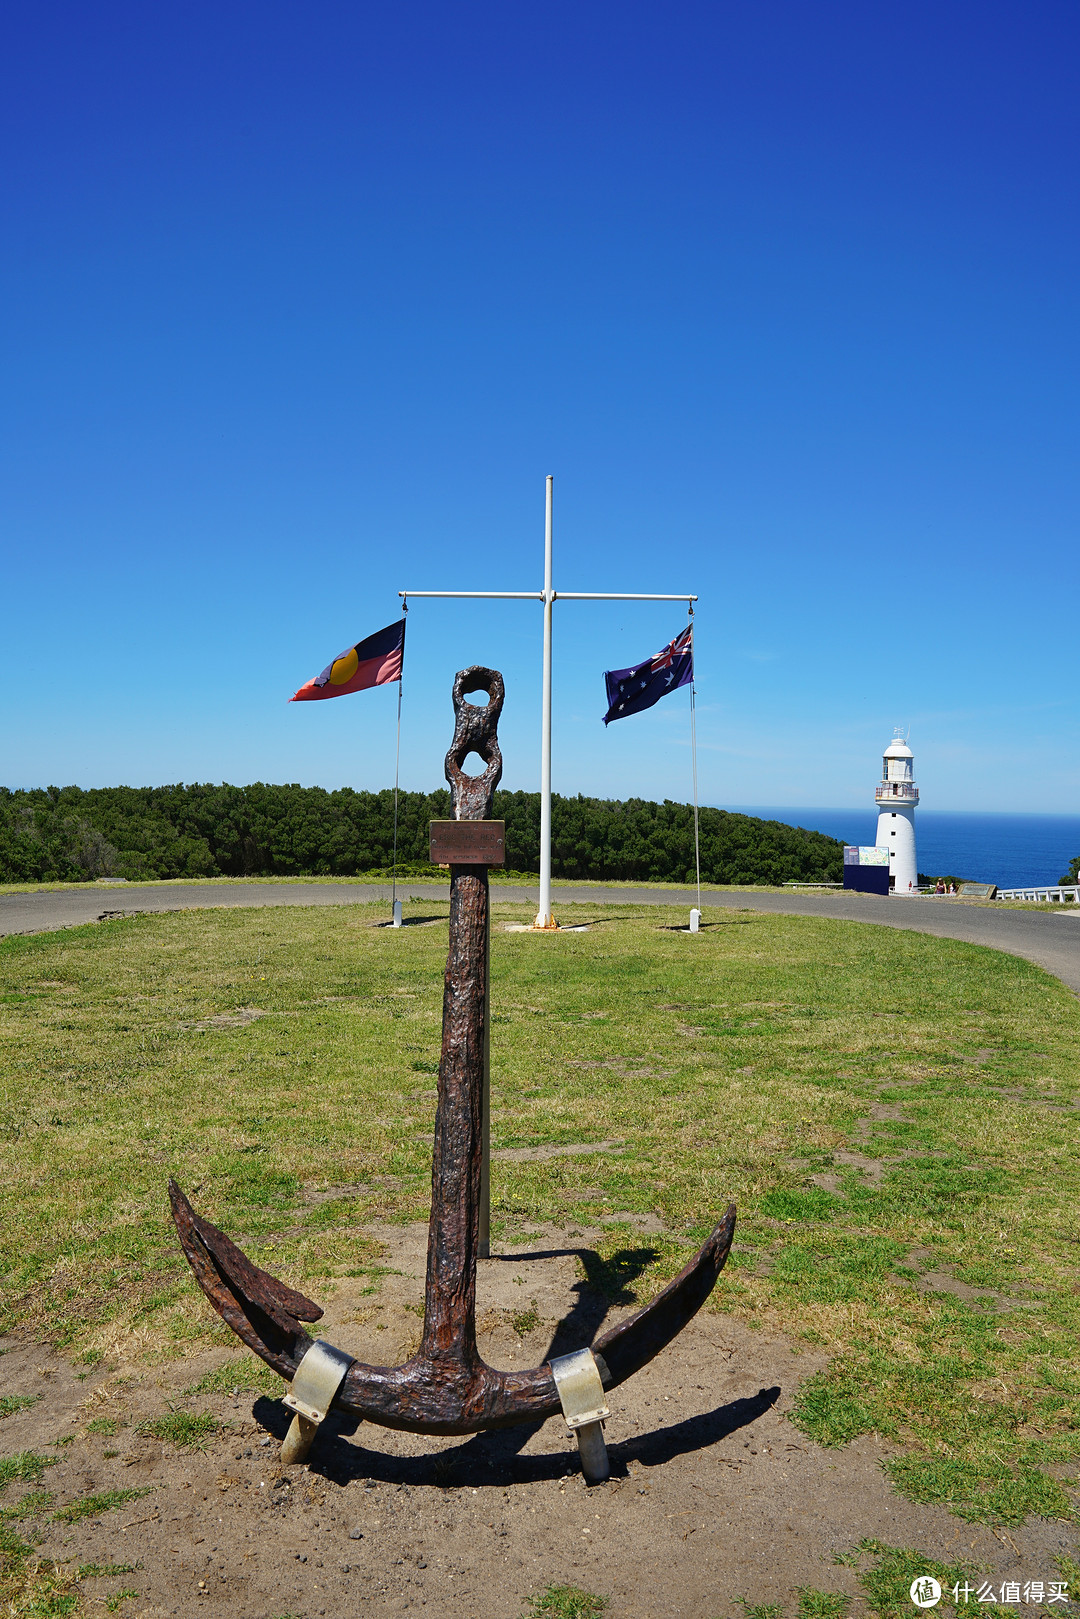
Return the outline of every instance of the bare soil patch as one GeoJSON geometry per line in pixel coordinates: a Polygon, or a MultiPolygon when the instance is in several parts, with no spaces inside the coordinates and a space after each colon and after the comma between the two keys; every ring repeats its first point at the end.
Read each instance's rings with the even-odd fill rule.
{"type": "MultiPolygon", "coordinates": [[[[240,1393],[262,1375],[254,1357],[221,1348],[155,1367],[119,1360],[84,1371],[22,1337],[5,1340],[5,1392],[35,1399],[2,1422],[3,1453],[31,1450],[55,1459],[42,1480],[52,1498],[19,1531],[40,1539],[38,1554],[70,1567],[135,1565],[132,1572],[85,1576],[79,1588],[89,1597],[138,1590],[116,1610],[149,1618],[199,1612],[251,1619],[429,1612],[452,1619],[518,1619],[526,1599],[553,1583],[579,1586],[610,1598],[612,1619],[709,1618],[738,1613],[737,1602],[790,1604],[800,1586],[858,1595],[857,1575],[832,1559],[868,1536],[982,1571],[984,1579],[1048,1579],[1073,1538],[1068,1525],[1039,1521],[1005,1532],[961,1523],[942,1508],[913,1505],[894,1494],[879,1465],[891,1448],[870,1435],[833,1450],[812,1443],[787,1419],[798,1384],[825,1364],[824,1354],[718,1313],[703,1313],[657,1360],[613,1393],[607,1433],[614,1473],[607,1486],[586,1488],[562,1420],[459,1440],[432,1439],[328,1421],[307,1466],[282,1468],[277,1452],[289,1415],[272,1394],[240,1393]],[[145,1428],[173,1409],[218,1424],[187,1450],[152,1437],[145,1428]],[[75,1502],[112,1490],[146,1490],[145,1494],[72,1523],[55,1515],[75,1502]],[[218,1391],[191,1392],[210,1373],[218,1391]]],[[[543,1228],[480,1268],[478,1303],[481,1351],[494,1366],[526,1366],[585,1343],[615,1311],[585,1280],[581,1259],[599,1232],[543,1228]]],[[[371,1228],[385,1246],[386,1273],[375,1296],[360,1278],[338,1280],[320,1332],[364,1359],[389,1364],[410,1351],[420,1325],[427,1229],[416,1224],[371,1228]]],[[[9,1485],[2,1505],[15,1505],[26,1487],[9,1485]]]]}
{"type": "Polygon", "coordinates": [[[588,1143],[572,1143],[531,1148],[515,1148],[499,1149],[492,1153],[492,1159],[504,1162],[539,1162],[561,1157],[579,1156],[616,1151],[624,1145],[624,1141],[620,1138],[588,1143]]]}

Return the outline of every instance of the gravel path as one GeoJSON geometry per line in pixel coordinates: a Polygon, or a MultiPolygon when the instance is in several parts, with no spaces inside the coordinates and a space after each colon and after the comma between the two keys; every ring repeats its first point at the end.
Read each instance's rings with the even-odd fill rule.
{"type": "MultiPolygon", "coordinates": [[[[1080,908],[1070,907],[1054,912],[1018,911],[943,899],[894,899],[846,893],[794,894],[789,891],[730,891],[703,895],[703,908],[746,909],[872,923],[960,939],[1024,957],[1042,966],[1080,994],[1080,908]]],[[[79,889],[0,895],[0,935],[34,933],[98,921],[108,915],[220,906],[344,905],[391,899],[390,884],[341,883],[279,884],[252,881],[196,884],[120,885],[93,884],[79,889]]],[[[556,914],[559,903],[665,905],[687,908],[694,902],[693,889],[559,884],[554,891],[556,914]]],[[[447,900],[448,885],[400,883],[397,890],[402,899],[447,900]]],[[[495,900],[537,903],[538,888],[499,885],[492,890],[495,900]]]]}

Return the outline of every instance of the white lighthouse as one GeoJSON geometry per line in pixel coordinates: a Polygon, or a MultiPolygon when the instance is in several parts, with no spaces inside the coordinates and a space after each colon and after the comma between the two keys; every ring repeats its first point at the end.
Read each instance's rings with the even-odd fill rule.
{"type": "Polygon", "coordinates": [[[914,817],[920,794],[914,780],[913,754],[898,730],[893,741],[884,753],[882,778],[874,793],[879,812],[876,843],[889,849],[890,893],[914,895],[917,890],[918,879],[914,817]]]}

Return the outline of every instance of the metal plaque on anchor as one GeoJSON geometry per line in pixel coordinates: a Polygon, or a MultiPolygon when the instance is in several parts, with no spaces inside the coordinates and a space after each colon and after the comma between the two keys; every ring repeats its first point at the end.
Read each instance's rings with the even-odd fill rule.
{"type": "Polygon", "coordinates": [[[485,819],[481,820],[434,820],[429,825],[431,863],[443,865],[470,864],[491,866],[505,864],[505,821],[485,819]]]}

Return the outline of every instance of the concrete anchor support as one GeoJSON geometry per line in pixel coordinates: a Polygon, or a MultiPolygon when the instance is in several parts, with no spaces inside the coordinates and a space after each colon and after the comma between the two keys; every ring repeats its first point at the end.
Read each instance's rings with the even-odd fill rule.
{"type": "Polygon", "coordinates": [[[287,1465],[302,1462],[307,1459],[316,1435],[330,1408],[353,1361],[351,1356],[322,1340],[316,1340],[302,1358],[283,1403],[295,1413],[281,1450],[281,1462],[287,1465]]]}
{"type": "Polygon", "coordinates": [[[320,1424],[297,1414],[293,1418],[280,1452],[280,1459],[283,1465],[290,1465],[306,1461],[320,1424]]]}
{"type": "Polygon", "coordinates": [[[605,1482],[610,1476],[610,1466],[602,1421],[596,1421],[581,1425],[576,1430],[577,1440],[583,1475],[590,1485],[605,1482]]]}

